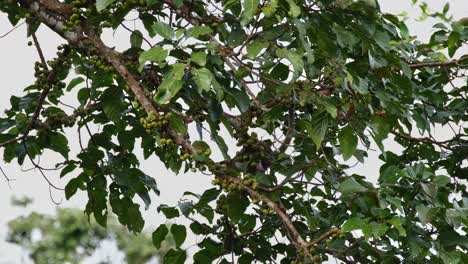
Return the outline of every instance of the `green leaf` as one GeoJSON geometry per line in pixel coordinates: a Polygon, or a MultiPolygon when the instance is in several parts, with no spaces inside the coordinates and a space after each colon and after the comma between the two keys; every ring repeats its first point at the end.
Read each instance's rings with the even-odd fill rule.
{"type": "Polygon", "coordinates": [[[454,31],[449,36],[447,42],[448,52],[450,57],[454,57],[453,56],[457,50],[460,45],[461,40],[460,35],[459,33],[454,31]]]}
{"type": "Polygon", "coordinates": [[[449,177],[441,175],[437,176],[435,176],[433,181],[436,185],[440,187],[444,187],[445,186],[451,182],[451,179],[449,177]]]}
{"type": "Polygon", "coordinates": [[[299,54],[294,51],[285,49],[279,49],[276,51],[276,55],[280,58],[285,58],[290,61],[293,67],[294,71],[294,80],[298,78],[302,73],[304,69],[304,64],[302,59],[302,55],[299,54]]]}
{"type": "Polygon", "coordinates": [[[423,224],[426,224],[431,222],[432,221],[433,221],[437,214],[437,209],[435,208],[429,207],[422,204],[419,204],[416,206],[417,216],[423,224]]]}
{"type": "Polygon", "coordinates": [[[192,68],[192,72],[193,78],[198,88],[198,91],[200,94],[204,91],[208,91],[211,89],[212,75],[211,71],[206,68],[196,69],[197,68],[192,68]]]}
{"type": "Polygon", "coordinates": [[[69,173],[75,170],[77,166],[75,163],[71,163],[69,164],[63,168],[60,174],[60,178],[61,178],[65,176],[69,173]]]}
{"type": "Polygon", "coordinates": [[[212,33],[213,31],[210,27],[206,26],[194,26],[186,31],[185,35],[187,38],[194,37],[192,38],[197,38],[200,36],[206,35],[212,33]]]}
{"type": "Polygon", "coordinates": [[[100,12],[106,8],[111,4],[116,1],[114,0],[97,0],[96,3],[96,8],[98,12],[100,12]]]}
{"type": "Polygon", "coordinates": [[[182,245],[185,240],[187,235],[185,226],[176,224],[172,224],[171,227],[171,233],[173,236],[175,242],[175,246],[178,248],[182,245]]]}
{"type": "Polygon", "coordinates": [[[158,212],[163,212],[163,213],[166,217],[166,218],[170,219],[174,218],[179,217],[179,210],[178,212],[177,208],[168,206],[166,205],[160,205],[157,209],[158,212]]]}
{"type": "Polygon", "coordinates": [[[159,2],[158,0],[146,0],[147,5],[150,6],[151,6],[159,2]]]}
{"type": "Polygon", "coordinates": [[[306,129],[308,133],[309,136],[315,144],[317,149],[319,149],[325,136],[326,132],[328,128],[329,121],[327,112],[325,111],[320,111],[322,112],[317,112],[312,115],[312,121],[309,123],[305,123],[306,125],[306,129]]]}
{"type": "Polygon", "coordinates": [[[47,134],[48,140],[48,148],[61,154],[64,158],[68,159],[68,154],[70,151],[68,143],[68,139],[62,134],[54,132],[47,134]]]}
{"type": "Polygon", "coordinates": [[[170,249],[165,255],[163,260],[163,264],[184,264],[186,259],[186,253],[184,250],[178,249],[170,249]]]}
{"type": "Polygon", "coordinates": [[[307,62],[309,65],[314,63],[315,59],[315,56],[313,51],[311,48],[312,45],[310,43],[306,38],[307,32],[306,28],[305,23],[298,19],[294,19],[294,23],[297,29],[298,29],[299,37],[301,41],[303,47],[306,51],[307,62]]]}
{"type": "Polygon", "coordinates": [[[367,189],[356,181],[353,177],[347,177],[344,181],[340,183],[338,190],[340,192],[343,194],[354,193],[358,192],[362,192],[367,191],[367,189]]]}
{"type": "Polygon", "coordinates": [[[184,83],[182,79],[184,75],[186,66],[185,64],[177,63],[172,66],[171,71],[164,76],[163,80],[158,88],[156,95],[154,97],[154,101],[159,104],[165,104],[169,102],[177,93],[182,87],[184,83]]]}
{"type": "Polygon", "coordinates": [[[255,59],[261,51],[269,46],[269,43],[256,40],[254,41],[253,41],[246,46],[247,52],[247,57],[250,59],[255,59]]]}
{"type": "Polygon", "coordinates": [[[241,218],[243,214],[247,208],[249,204],[249,202],[247,198],[241,193],[237,192],[231,192],[227,195],[226,199],[227,215],[231,218],[234,223],[237,223],[241,218]]]}
{"type": "Polygon", "coordinates": [[[338,44],[343,48],[347,47],[350,49],[354,47],[359,41],[359,38],[358,38],[352,33],[348,30],[346,30],[337,24],[333,24],[333,31],[335,32],[337,39],[338,44]]]}
{"type": "Polygon", "coordinates": [[[157,21],[152,27],[155,32],[164,38],[168,40],[172,40],[174,38],[175,34],[175,33],[172,27],[169,25],[163,22],[157,21]]]}
{"type": "Polygon", "coordinates": [[[205,52],[201,51],[202,52],[193,52],[191,55],[191,61],[192,61],[201,66],[205,66],[206,62],[207,56],[205,52]]]}
{"type": "Polygon", "coordinates": [[[123,113],[126,109],[126,107],[123,102],[122,97],[123,95],[121,89],[115,86],[107,88],[101,96],[102,104],[103,111],[109,119],[115,123],[121,122],[121,117],[123,113]]]}
{"type": "Polygon", "coordinates": [[[266,17],[270,17],[274,15],[278,6],[278,0],[270,0],[262,9],[262,11],[265,15],[266,17]]]}
{"type": "Polygon", "coordinates": [[[298,17],[301,13],[301,9],[300,8],[294,1],[295,0],[287,0],[288,3],[290,7],[288,14],[292,17],[294,18],[298,17]]]}
{"type": "Polygon", "coordinates": [[[161,246],[161,243],[165,240],[166,236],[169,232],[168,228],[167,228],[166,224],[161,224],[152,234],[152,240],[154,245],[158,250],[161,246]]]}
{"type": "Polygon", "coordinates": [[[69,83],[66,88],[67,91],[70,91],[75,87],[81,83],[83,83],[85,81],[84,78],[80,77],[77,77],[75,78],[69,82],[69,83]]]}
{"type": "Polygon", "coordinates": [[[400,170],[397,166],[393,165],[386,167],[381,173],[379,179],[379,183],[384,184],[393,184],[397,182],[400,177],[399,174],[400,170]]]}
{"type": "Polygon", "coordinates": [[[141,48],[143,41],[143,37],[142,33],[138,30],[134,30],[131,34],[130,39],[131,47],[134,48],[141,48]]]}
{"type": "Polygon", "coordinates": [[[406,231],[403,227],[401,221],[400,217],[398,217],[396,216],[389,220],[389,223],[395,227],[398,231],[400,236],[406,237],[407,236],[406,231]]]}
{"type": "Polygon", "coordinates": [[[359,217],[354,217],[347,220],[346,221],[343,225],[342,227],[342,231],[347,232],[353,231],[356,230],[361,229],[367,224],[368,220],[368,219],[363,218],[359,217]]]}
{"type": "Polygon", "coordinates": [[[79,187],[81,186],[82,182],[79,176],[70,180],[65,187],[65,197],[68,201],[73,195],[75,195],[79,187]]]}
{"type": "Polygon", "coordinates": [[[378,223],[373,222],[363,227],[362,230],[367,239],[371,237],[379,238],[380,237],[384,235],[387,231],[389,227],[386,224],[378,223]]]}
{"type": "Polygon", "coordinates": [[[358,138],[355,134],[353,130],[349,124],[348,126],[341,130],[339,136],[339,140],[344,160],[348,160],[353,154],[357,147],[358,142],[358,138]]]}
{"type": "Polygon", "coordinates": [[[168,55],[168,51],[159,46],[155,46],[155,47],[141,53],[139,57],[139,70],[140,72],[143,68],[144,64],[148,61],[153,62],[160,63],[164,62],[168,55]]]}
{"type": "Polygon", "coordinates": [[[178,133],[182,135],[186,135],[187,133],[187,127],[184,122],[184,120],[178,115],[175,114],[171,115],[169,119],[169,123],[170,127],[176,131],[178,133]]]}
{"type": "Polygon", "coordinates": [[[243,11],[241,15],[241,22],[240,20],[241,26],[246,26],[251,21],[255,14],[256,14],[259,3],[259,0],[244,0],[243,3],[243,11]]]}

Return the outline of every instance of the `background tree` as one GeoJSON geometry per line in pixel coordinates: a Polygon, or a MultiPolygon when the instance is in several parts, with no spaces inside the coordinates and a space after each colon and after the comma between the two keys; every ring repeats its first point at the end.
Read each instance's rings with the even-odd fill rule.
{"type": "MultiPolygon", "coordinates": [[[[467,261],[467,238],[468,202],[466,191],[468,144],[466,62],[468,57],[457,55],[457,51],[468,39],[467,20],[453,21],[448,15],[448,5],[440,12],[433,13],[421,2],[423,15],[437,18],[436,30],[427,43],[411,36],[404,22],[395,15],[382,13],[374,0],[350,1],[255,0],[231,1],[143,0],[139,1],[87,0],[62,1],[50,0],[5,0],[0,5],[14,26],[22,20],[28,24],[30,38],[40,57],[36,65],[36,82],[25,89],[25,95],[11,97],[11,107],[1,120],[0,146],[4,147],[4,161],[22,163],[27,159],[38,169],[53,188],[57,188],[48,178],[37,158],[47,149],[60,153],[64,158],[54,167],[61,170],[61,176],[73,175],[65,189],[67,199],[81,189],[89,194],[85,212],[104,226],[111,210],[131,232],[140,232],[145,224],[134,196],[139,196],[148,208],[151,192],[159,193],[154,179],[138,169],[139,159],[133,152],[137,146],[143,150],[144,158],[155,155],[175,173],[191,171],[213,177],[214,187],[200,195],[187,192],[178,205],[159,205],[157,209],[170,219],[183,217],[191,221],[190,232],[199,236],[198,250],[193,257],[194,263],[253,263],[321,262],[331,256],[347,263],[392,263],[400,261],[458,263],[467,261]],[[49,27],[68,42],[59,47],[56,58],[46,62],[35,32],[40,25],[49,27]],[[377,183],[369,182],[370,176],[350,173],[354,160],[365,164],[372,145],[378,146],[383,164],[377,183]],[[105,45],[101,38],[102,31],[121,27],[130,31],[131,48],[121,51],[105,45]],[[400,153],[388,152],[384,142],[390,136],[403,148],[400,153]],[[63,96],[77,89],[78,100],[74,106],[63,104],[63,96]],[[433,134],[436,126],[450,132],[443,140],[433,134]],[[70,152],[69,139],[80,142],[79,153],[70,152]],[[79,141],[65,133],[67,126],[78,130],[79,141]],[[142,26],[124,24],[127,18],[140,22],[142,26]]],[[[164,263],[183,263],[187,258],[184,244],[187,234],[185,225],[175,224],[168,228],[164,223],[153,234],[153,242],[157,249],[169,233],[173,234],[176,248],[168,251],[164,263]]]]}
{"type": "MultiPolygon", "coordinates": [[[[94,220],[90,221],[80,209],[62,208],[56,210],[56,215],[52,216],[34,212],[26,216],[19,217],[9,222],[7,240],[24,248],[29,254],[34,263],[42,263],[46,264],[59,263],[81,263],[86,259],[103,250],[101,247],[103,241],[107,240],[115,242],[119,251],[125,255],[125,263],[132,263],[136,264],[147,263],[151,260],[155,261],[173,246],[172,237],[169,237],[164,241],[163,246],[160,250],[155,249],[152,243],[151,236],[144,232],[137,235],[129,233],[127,230],[117,223],[115,218],[109,217],[107,228],[100,227],[94,220]]],[[[27,198],[13,200],[13,204],[20,206],[28,206],[32,201],[27,198]]],[[[109,258],[118,252],[108,252],[107,257],[109,258]]],[[[102,264],[111,262],[101,258],[102,264]]]]}

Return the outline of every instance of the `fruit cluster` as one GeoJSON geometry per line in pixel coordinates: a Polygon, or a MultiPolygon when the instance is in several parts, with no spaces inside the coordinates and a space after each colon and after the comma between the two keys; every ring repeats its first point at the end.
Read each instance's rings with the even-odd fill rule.
{"type": "Polygon", "coordinates": [[[257,183],[254,179],[249,176],[247,176],[238,183],[232,180],[227,178],[221,179],[215,179],[210,182],[214,185],[220,186],[225,192],[238,191],[242,191],[244,187],[247,187],[255,190],[257,187],[257,183]]]}
{"type": "Polygon", "coordinates": [[[331,235],[330,238],[326,240],[327,245],[328,244],[332,243],[334,239],[338,238],[342,238],[344,235],[341,230],[342,229],[336,228],[338,227],[333,227],[330,231],[331,235]]]}
{"type": "MultiPolygon", "coordinates": [[[[61,72],[65,72],[71,67],[71,63],[69,61],[70,48],[66,45],[62,45],[64,46],[59,46],[59,50],[57,53],[57,58],[51,60],[46,63],[52,68],[48,71],[45,64],[44,66],[41,62],[36,62],[34,68],[35,72],[34,75],[36,78],[35,84],[37,85],[39,89],[50,85],[52,90],[60,90],[66,87],[65,82],[60,82],[58,78],[61,72]]],[[[62,80],[66,76],[60,76],[62,80]]]]}
{"type": "Polygon", "coordinates": [[[242,191],[243,187],[241,184],[238,184],[228,180],[229,179],[225,179],[221,181],[219,185],[222,187],[223,191],[227,192],[238,191],[242,191]]]}
{"type": "Polygon", "coordinates": [[[48,128],[51,129],[55,129],[62,126],[62,125],[66,127],[71,127],[75,124],[76,118],[72,116],[68,116],[65,112],[52,113],[48,111],[43,111],[41,116],[47,117],[47,121],[44,123],[46,123],[48,128]]]}
{"type": "MultiPolygon", "coordinates": [[[[171,117],[172,113],[167,113],[163,115],[159,115],[157,116],[154,112],[150,112],[150,114],[145,118],[140,118],[140,122],[143,126],[147,133],[151,133],[155,131],[156,130],[163,128],[168,125],[169,121],[171,117]]],[[[166,139],[164,144],[168,144],[172,143],[172,139],[166,139]]],[[[139,107],[139,103],[137,106],[139,107]]],[[[163,142],[162,140],[161,143],[163,142]]]]}
{"type": "Polygon", "coordinates": [[[83,15],[85,14],[89,17],[92,13],[93,9],[88,9],[84,10],[83,8],[87,6],[88,2],[87,0],[75,0],[71,2],[71,3],[73,7],[72,9],[72,13],[67,21],[66,21],[64,27],[63,25],[63,30],[66,31],[73,31],[74,26],[78,26],[82,24],[83,15]]]}
{"type": "Polygon", "coordinates": [[[112,73],[114,69],[111,65],[109,65],[104,61],[101,59],[96,55],[93,55],[89,57],[89,61],[90,65],[91,65],[106,72],[107,73],[112,73]]]}
{"type": "Polygon", "coordinates": [[[265,158],[268,154],[263,142],[259,141],[257,133],[253,132],[249,136],[246,132],[244,135],[237,135],[238,139],[237,146],[242,147],[242,150],[236,153],[237,159],[241,162],[248,163],[248,171],[256,171],[259,164],[264,164],[265,158]]]}
{"type": "MultiPolygon", "coordinates": [[[[226,211],[227,210],[227,206],[225,202],[226,200],[226,195],[222,194],[221,194],[216,201],[216,206],[215,211],[220,214],[223,215],[226,211]]],[[[221,218],[220,220],[222,221],[221,218]]],[[[220,224],[219,222],[218,224],[220,224]]]]}

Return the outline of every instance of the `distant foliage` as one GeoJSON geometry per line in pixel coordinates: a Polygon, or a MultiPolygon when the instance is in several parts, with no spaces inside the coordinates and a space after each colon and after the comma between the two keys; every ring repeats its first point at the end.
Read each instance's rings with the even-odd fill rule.
{"type": "Polygon", "coordinates": [[[98,252],[101,252],[100,256],[107,255],[107,259],[101,259],[101,263],[113,263],[110,261],[116,259],[115,255],[119,252],[124,254],[125,259],[125,263],[136,264],[148,263],[151,260],[156,261],[161,254],[164,255],[173,245],[170,238],[164,241],[164,249],[156,250],[152,244],[151,237],[143,232],[137,235],[131,234],[121,226],[117,224],[114,219],[109,220],[108,228],[106,229],[96,224],[95,221],[89,221],[80,209],[73,209],[65,208],[56,210],[56,215],[51,216],[33,212],[27,216],[17,218],[9,222],[8,229],[7,241],[18,245],[27,251],[34,263],[43,264],[82,263],[83,260],[94,255],[98,252]],[[115,242],[119,251],[117,252],[105,252],[101,246],[104,240],[115,242]]]}

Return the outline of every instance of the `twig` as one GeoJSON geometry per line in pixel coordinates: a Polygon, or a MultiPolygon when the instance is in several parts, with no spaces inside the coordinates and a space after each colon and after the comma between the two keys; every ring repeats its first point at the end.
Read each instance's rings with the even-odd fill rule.
{"type": "Polygon", "coordinates": [[[29,134],[38,118],[42,109],[42,107],[45,102],[47,96],[52,87],[50,81],[54,78],[53,73],[49,71],[45,58],[38,40],[35,34],[36,33],[32,33],[33,40],[37,51],[39,55],[42,64],[43,64],[45,71],[47,75],[47,86],[43,90],[38,100],[37,106],[29,123],[25,130],[21,136],[10,139],[1,143],[0,142],[0,147],[4,146],[17,141],[25,139],[29,134]]]}
{"type": "Polygon", "coordinates": [[[21,26],[25,24],[25,22],[23,22],[19,24],[14,27],[5,33],[6,34],[0,35],[0,38],[4,38],[5,37],[21,26]]]}
{"type": "Polygon", "coordinates": [[[458,59],[456,59],[449,61],[442,62],[440,61],[425,62],[419,63],[409,64],[410,68],[416,69],[426,67],[438,67],[442,66],[445,67],[454,66],[458,66],[463,62],[467,60],[468,60],[468,57],[463,57],[457,60],[458,59]]]}

